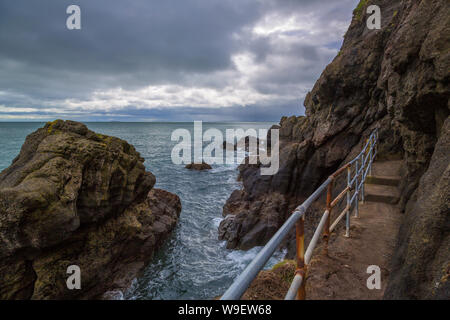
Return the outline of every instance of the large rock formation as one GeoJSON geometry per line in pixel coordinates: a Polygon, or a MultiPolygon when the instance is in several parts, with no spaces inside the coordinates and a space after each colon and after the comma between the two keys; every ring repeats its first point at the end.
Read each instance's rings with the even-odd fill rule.
{"type": "Polygon", "coordinates": [[[155,178],[151,173],[146,171],[139,153],[129,144],[121,139],[94,133],[82,124],[77,122],[57,120],[46,125],[28,136],[20,152],[11,165],[0,174],[0,299],[45,299],[90,298],[97,297],[109,290],[126,288],[139,271],[149,262],[153,253],[176,224],[181,208],[180,200],[177,196],[163,190],[153,189],[155,178]],[[68,290],[66,285],[67,269],[72,264],[81,268],[81,290],[68,290]]]}
{"type": "MultiPolygon", "coordinates": [[[[448,154],[435,147],[437,140],[448,147],[448,127],[444,124],[449,115],[450,25],[450,3],[445,0],[416,1],[412,0],[364,0],[358,5],[339,54],[325,70],[305,100],[306,116],[282,118],[280,124],[280,170],[275,176],[261,176],[257,165],[241,165],[239,169],[244,188],[233,192],[224,207],[224,219],[219,228],[219,237],[227,241],[228,248],[246,249],[265,244],[286,219],[292,209],[299,204],[333,172],[359,152],[363,144],[374,128],[379,128],[380,142],[379,158],[403,158],[405,163],[401,188],[402,194],[400,205],[405,210],[405,221],[400,233],[391,286],[388,287],[386,298],[448,297],[449,252],[448,239],[448,181],[445,177],[448,164],[448,154]],[[371,4],[380,5],[382,14],[382,30],[367,30],[365,9],[371,4]],[[433,188],[429,185],[434,178],[437,185],[433,188]],[[419,245],[427,243],[421,250],[415,250],[419,245]],[[427,189],[427,193],[420,192],[420,188],[427,189]]],[[[316,225],[317,217],[312,209],[307,217],[306,225],[316,225]]]]}
{"type": "Polygon", "coordinates": [[[388,286],[385,297],[391,299],[400,298],[450,299],[450,286],[449,282],[450,272],[450,165],[449,157],[450,153],[450,116],[443,125],[441,134],[437,143],[428,169],[422,177],[418,187],[408,203],[404,220],[399,233],[399,239],[393,263],[394,268],[388,286]]]}

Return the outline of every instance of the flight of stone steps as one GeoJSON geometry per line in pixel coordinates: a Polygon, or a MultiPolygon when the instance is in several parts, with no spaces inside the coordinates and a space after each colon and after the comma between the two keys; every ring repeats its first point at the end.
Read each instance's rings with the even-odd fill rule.
{"type": "Polygon", "coordinates": [[[393,161],[377,161],[372,164],[372,175],[367,176],[365,184],[365,201],[374,202],[380,202],[394,205],[398,203],[400,197],[398,187],[401,178],[400,171],[402,164],[402,160],[395,160],[393,161]]]}

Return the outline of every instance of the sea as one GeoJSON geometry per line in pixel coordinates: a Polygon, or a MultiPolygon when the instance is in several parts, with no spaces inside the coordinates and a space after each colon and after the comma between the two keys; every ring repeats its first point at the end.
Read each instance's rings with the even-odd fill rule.
{"type": "MultiPolygon", "coordinates": [[[[172,149],[179,142],[170,140],[175,129],[188,129],[193,138],[194,123],[170,122],[143,122],[137,123],[115,122],[85,122],[88,128],[96,132],[121,138],[132,144],[145,160],[146,169],[156,176],[156,187],[167,190],[178,195],[181,199],[182,209],[177,227],[162,247],[158,251],[141,276],[134,280],[130,289],[118,296],[126,300],[213,299],[222,294],[251,261],[262,248],[257,247],[247,251],[227,250],[225,242],[218,240],[218,227],[222,219],[222,208],[232,191],[243,187],[237,180],[238,173],[237,164],[212,164],[212,171],[192,171],[184,168],[184,164],[174,164],[171,157],[172,149]]],[[[8,167],[18,154],[26,136],[46,124],[35,122],[2,122],[0,126],[0,171],[8,167]]],[[[268,129],[275,123],[257,122],[207,123],[203,122],[203,131],[212,128],[219,129],[225,135],[225,129],[268,129]]],[[[285,252],[276,252],[264,268],[269,268],[283,258],[285,252]]]]}

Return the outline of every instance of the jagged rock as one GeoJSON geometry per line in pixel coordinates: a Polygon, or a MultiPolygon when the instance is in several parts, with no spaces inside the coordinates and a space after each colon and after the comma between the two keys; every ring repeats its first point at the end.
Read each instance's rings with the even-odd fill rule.
{"type": "MultiPolygon", "coordinates": [[[[264,245],[285,220],[291,211],[316,189],[330,174],[358,154],[369,135],[375,128],[379,128],[380,147],[378,157],[390,159],[404,159],[400,206],[407,216],[412,213],[406,205],[417,188],[420,178],[427,171],[439,133],[450,112],[449,105],[450,88],[449,84],[450,4],[447,0],[414,1],[410,0],[368,0],[361,3],[346,34],[340,52],[325,70],[305,99],[306,116],[282,118],[280,122],[280,170],[273,176],[260,176],[258,165],[240,165],[239,170],[244,189],[233,192],[224,207],[224,215],[231,215],[219,225],[219,238],[228,241],[227,248],[248,249],[250,245],[264,245]],[[382,30],[367,30],[365,8],[372,4],[380,5],[382,12],[382,30]]],[[[428,286],[412,297],[422,297],[433,289],[428,286]]],[[[426,256],[421,264],[434,264],[433,256],[426,256]]],[[[316,226],[306,221],[307,235],[316,226]]],[[[310,210],[306,219],[315,219],[314,210],[310,210]]],[[[407,284],[403,278],[396,285],[406,288],[407,284]]],[[[418,268],[414,271],[423,276],[423,269],[418,268]]],[[[395,298],[399,296],[397,291],[388,297],[395,298]]],[[[400,237],[400,242],[404,242],[406,238],[400,237]]],[[[432,232],[443,232],[437,229],[432,232]]]]}
{"type": "Polygon", "coordinates": [[[91,132],[84,124],[71,121],[55,120],[28,136],[20,152],[11,165],[0,174],[0,297],[6,299],[32,298],[37,299],[86,298],[98,296],[109,290],[126,288],[139,271],[148,263],[152,254],[174,227],[181,209],[180,201],[177,196],[161,190],[152,189],[156,179],[151,173],[146,171],[139,153],[124,140],[91,132]],[[81,268],[82,290],[68,290],[66,286],[68,265],[77,265],[81,268]]]}
{"type": "Polygon", "coordinates": [[[287,217],[287,204],[283,196],[275,192],[262,200],[255,199],[250,208],[245,207],[247,203],[241,201],[243,194],[235,190],[224,208],[225,219],[220,222],[219,229],[219,239],[223,240],[227,240],[227,248],[230,249],[238,248],[244,250],[250,249],[268,241],[287,217]]]}
{"type": "Polygon", "coordinates": [[[185,166],[186,169],[202,171],[203,170],[209,170],[213,168],[208,164],[204,162],[201,163],[191,163],[185,166]]]}

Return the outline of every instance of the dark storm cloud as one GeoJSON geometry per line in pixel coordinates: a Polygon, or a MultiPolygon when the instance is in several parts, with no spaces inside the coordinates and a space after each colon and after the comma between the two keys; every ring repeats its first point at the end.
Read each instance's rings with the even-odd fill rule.
{"type": "MultiPolygon", "coordinates": [[[[181,111],[207,116],[232,114],[238,121],[240,113],[246,120],[253,115],[256,121],[262,112],[275,120],[297,102],[307,87],[311,87],[323,68],[331,59],[341,41],[332,35],[329,43],[323,43],[335,31],[333,22],[347,24],[356,0],[266,0],[163,0],[159,1],[55,0],[26,1],[22,0],[0,1],[0,118],[24,119],[34,116],[51,115],[55,108],[61,108],[60,114],[85,117],[113,112],[119,117],[134,109],[137,101],[125,102],[109,111],[103,108],[121,99],[120,93],[110,91],[120,88],[127,91],[128,101],[134,90],[141,90],[150,86],[164,86],[150,98],[155,99],[162,89],[161,99],[168,99],[167,106],[147,110],[147,115],[158,114],[160,118],[174,117],[181,111]],[[253,29],[266,17],[281,21],[292,14],[313,19],[316,37],[302,30],[269,32],[256,34],[253,29]],[[214,96],[229,95],[221,109],[211,108],[211,114],[190,106],[202,99],[208,99],[211,95],[200,90],[190,93],[189,88],[212,88],[218,92],[214,96]],[[71,4],[80,5],[82,12],[82,30],[66,30],[66,8],[71,4]],[[233,58],[240,53],[252,57],[251,66],[246,62],[240,67],[233,58]],[[170,102],[173,96],[188,97],[185,106],[170,102]],[[14,108],[31,108],[43,111],[14,112],[14,108]],[[276,108],[277,103],[290,107],[276,108]],[[247,109],[240,106],[248,100],[247,109]],[[261,108],[259,113],[249,111],[261,108]],[[244,83],[247,87],[241,91],[244,83]]],[[[149,96],[141,97],[143,91],[136,91],[135,100],[142,99],[141,110],[149,106],[149,96]]]]}
{"type": "MultiPolygon", "coordinates": [[[[246,24],[252,23],[257,17],[257,8],[248,1],[231,2],[223,1],[168,0],[162,1],[115,1],[97,0],[75,1],[82,9],[82,31],[68,31],[65,25],[66,15],[65,10],[73,1],[19,1],[2,2],[0,9],[0,35],[1,49],[2,69],[11,73],[29,68],[29,82],[25,78],[26,85],[37,82],[35,78],[50,72],[60,81],[67,75],[67,81],[76,83],[80,77],[84,80],[93,75],[107,86],[113,85],[116,81],[122,85],[139,84],[143,81],[173,81],[180,72],[206,72],[230,67],[230,53],[235,50],[231,36],[246,24]]],[[[23,82],[22,74],[7,81],[23,82]]],[[[42,77],[44,81],[53,80],[46,77],[42,77]]]]}

